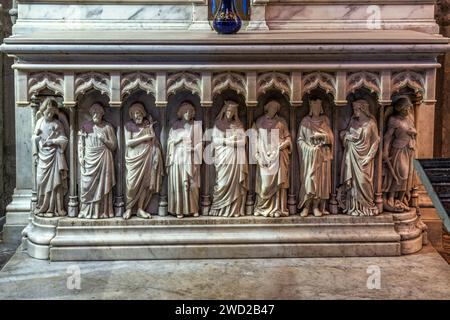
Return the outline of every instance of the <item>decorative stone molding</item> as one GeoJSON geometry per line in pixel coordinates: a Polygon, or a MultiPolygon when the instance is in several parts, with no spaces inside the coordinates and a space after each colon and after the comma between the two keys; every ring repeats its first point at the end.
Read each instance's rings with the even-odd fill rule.
{"type": "Polygon", "coordinates": [[[28,82],[28,96],[29,98],[34,95],[38,95],[42,90],[47,89],[51,91],[56,95],[63,95],[64,91],[64,80],[62,74],[53,73],[49,72],[42,72],[38,73],[30,74],[28,82]]]}
{"type": "Polygon", "coordinates": [[[247,83],[245,75],[238,73],[230,72],[223,73],[217,74],[213,76],[212,85],[212,92],[213,96],[221,94],[224,90],[229,89],[233,90],[238,94],[245,96],[247,96],[247,83]]]}
{"type": "Polygon", "coordinates": [[[392,82],[391,86],[392,94],[399,92],[402,88],[408,87],[412,89],[417,93],[424,93],[425,89],[425,81],[423,76],[419,73],[412,71],[406,71],[395,73],[392,77],[392,82]]]}
{"type": "Polygon", "coordinates": [[[316,72],[305,75],[303,79],[303,89],[302,96],[306,93],[310,93],[314,89],[321,88],[327,92],[325,93],[331,93],[335,98],[336,94],[336,81],[334,76],[330,74],[321,72],[316,72]]]}
{"type": "Polygon", "coordinates": [[[121,90],[121,98],[131,94],[135,90],[141,89],[148,94],[156,95],[156,78],[154,74],[145,73],[137,71],[132,73],[124,74],[120,84],[121,90]]]}
{"type": "Polygon", "coordinates": [[[283,94],[289,97],[291,96],[291,80],[289,76],[283,73],[277,72],[268,72],[270,73],[265,73],[258,76],[257,83],[257,91],[258,95],[264,94],[269,90],[274,89],[279,91],[283,94]]]}
{"type": "Polygon", "coordinates": [[[201,78],[199,74],[188,72],[183,71],[169,75],[167,79],[167,96],[169,96],[176,93],[178,90],[185,89],[196,95],[201,96],[201,78]]]}
{"type": "Polygon", "coordinates": [[[89,73],[77,74],[75,81],[75,99],[77,99],[79,95],[85,93],[91,89],[97,90],[101,92],[101,94],[106,94],[110,97],[111,96],[110,83],[110,78],[107,74],[96,72],[87,72],[89,73]]]}
{"type": "Polygon", "coordinates": [[[365,71],[354,73],[349,75],[347,79],[347,95],[353,93],[357,90],[361,88],[366,88],[372,93],[376,93],[379,98],[381,92],[381,88],[380,79],[379,75],[365,71]]]}

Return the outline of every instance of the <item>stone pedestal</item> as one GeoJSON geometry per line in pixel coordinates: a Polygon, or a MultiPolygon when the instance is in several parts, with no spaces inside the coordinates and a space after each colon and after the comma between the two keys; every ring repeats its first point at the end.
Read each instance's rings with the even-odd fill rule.
{"type": "MultiPolygon", "coordinates": [[[[346,129],[352,115],[352,102],[361,97],[370,101],[370,113],[377,122],[382,144],[384,114],[397,94],[410,94],[421,98],[415,109],[418,157],[430,157],[432,153],[435,83],[438,55],[450,49],[448,39],[437,35],[432,2],[399,0],[392,4],[374,1],[363,5],[347,4],[340,0],[312,2],[300,7],[296,1],[254,0],[248,28],[235,35],[220,36],[207,27],[205,3],[186,1],[168,4],[146,2],[129,4],[118,0],[103,4],[80,0],[74,4],[67,0],[49,3],[38,1],[18,4],[18,17],[13,36],[3,41],[2,51],[16,59],[15,67],[17,171],[17,193],[7,215],[18,226],[27,225],[30,200],[36,202],[36,182],[33,174],[30,143],[36,117],[34,113],[44,97],[53,96],[63,105],[62,112],[69,112],[70,137],[66,155],[70,162],[68,205],[71,218],[34,218],[24,233],[24,243],[30,255],[39,259],[74,260],[276,257],[347,256],[388,256],[412,253],[423,247],[425,233],[415,210],[395,215],[384,213],[375,217],[348,217],[338,210],[336,192],[340,182],[343,148],[338,133],[346,129]],[[77,133],[87,116],[91,103],[99,99],[108,107],[105,114],[120,137],[130,102],[145,100],[147,110],[160,127],[158,134],[165,153],[168,129],[176,119],[176,111],[182,101],[191,100],[198,118],[208,128],[217,115],[220,102],[231,97],[240,101],[240,114],[247,130],[264,112],[264,106],[271,99],[281,102],[280,115],[289,120],[289,131],[294,139],[300,122],[307,113],[307,100],[316,93],[327,99],[326,112],[330,119],[335,139],[333,149],[331,211],[342,215],[303,219],[297,216],[279,219],[256,218],[252,216],[224,219],[206,217],[178,220],[167,216],[167,178],[150,211],[155,217],[147,222],[136,218],[126,222],[120,218],[87,221],[75,218],[79,202],[80,170],[77,155],[77,133]],[[373,20],[366,16],[373,3],[373,20]]],[[[115,152],[117,185],[114,190],[117,208],[123,208],[124,148],[120,146],[115,152]]],[[[289,193],[290,213],[296,214],[296,196],[302,181],[298,180],[299,165],[294,146],[289,193]]],[[[379,149],[372,182],[377,205],[381,209],[383,165],[379,149]]],[[[213,185],[203,171],[201,211],[208,212],[213,185]]],[[[247,213],[252,215],[255,197],[255,166],[250,168],[247,213]]]]}
{"type": "Polygon", "coordinates": [[[168,217],[159,217],[149,220],[135,218],[127,221],[118,218],[101,221],[96,221],[65,218],[34,218],[28,231],[26,245],[28,253],[33,257],[40,259],[49,259],[53,261],[70,260],[115,260],[160,259],[245,258],[310,257],[381,256],[394,256],[401,255],[402,242],[400,237],[395,230],[395,220],[392,215],[385,215],[373,217],[330,216],[318,218],[314,217],[301,218],[297,216],[277,219],[268,219],[260,217],[224,218],[191,218],[179,219],[168,217]]]}

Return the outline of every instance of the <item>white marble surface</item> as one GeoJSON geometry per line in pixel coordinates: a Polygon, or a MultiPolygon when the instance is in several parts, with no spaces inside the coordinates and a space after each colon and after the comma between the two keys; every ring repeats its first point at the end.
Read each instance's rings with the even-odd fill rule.
{"type": "MultiPolygon", "coordinates": [[[[17,22],[13,27],[13,34],[22,34],[31,33],[36,31],[49,30],[53,31],[60,30],[115,30],[119,29],[128,30],[188,29],[193,22],[193,10],[194,6],[190,4],[169,4],[165,5],[129,4],[104,4],[100,5],[92,4],[37,4],[27,3],[18,5],[18,18],[17,22]]],[[[203,30],[208,26],[202,26],[203,30]]],[[[194,20],[194,24],[198,23],[194,20]]]]}
{"type": "Polygon", "coordinates": [[[192,20],[192,5],[100,5],[94,5],[80,4],[76,5],[54,4],[18,4],[19,15],[18,18],[22,20],[63,20],[67,21],[76,20],[188,20],[192,20]]]}
{"type": "Polygon", "coordinates": [[[189,299],[437,299],[450,299],[450,267],[430,245],[419,253],[407,256],[386,258],[379,257],[365,258],[322,258],[246,259],[137,261],[73,262],[50,262],[33,259],[19,251],[0,272],[0,300],[11,299],[189,299]],[[379,267],[381,278],[379,289],[367,289],[369,266],[379,267]],[[68,289],[67,284],[74,272],[79,267],[81,277],[80,289],[68,289]]]}
{"type": "Polygon", "coordinates": [[[367,21],[371,22],[374,19],[379,20],[381,29],[413,29],[433,33],[438,33],[438,27],[434,19],[434,6],[431,4],[422,5],[414,4],[407,4],[357,5],[334,4],[320,5],[286,5],[272,4],[267,6],[266,11],[266,19],[269,29],[369,29],[367,21]]]}

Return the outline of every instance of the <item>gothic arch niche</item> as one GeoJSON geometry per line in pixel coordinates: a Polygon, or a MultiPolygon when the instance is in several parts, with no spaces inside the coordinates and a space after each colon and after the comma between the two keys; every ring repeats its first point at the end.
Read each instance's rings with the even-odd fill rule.
{"type": "MultiPolygon", "coordinates": [[[[161,114],[155,104],[155,98],[153,93],[144,91],[144,90],[140,88],[126,95],[123,99],[122,107],[121,109],[123,120],[123,130],[121,130],[122,136],[124,143],[123,158],[123,167],[119,173],[123,175],[123,185],[124,195],[126,195],[126,175],[125,156],[127,148],[125,142],[125,130],[127,123],[131,120],[129,113],[130,108],[133,104],[138,102],[143,104],[147,115],[146,117],[150,122],[149,115],[154,123],[153,127],[159,144],[161,145],[161,133],[162,127],[161,118],[161,114]]],[[[154,194],[151,199],[145,211],[154,215],[158,214],[159,201],[160,195],[158,194],[154,194]]],[[[124,196],[125,205],[126,207],[126,196],[124,196]]]]}
{"type": "MultiPolygon", "coordinates": [[[[77,132],[79,132],[87,122],[91,121],[91,117],[89,113],[89,110],[92,105],[97,102],[101,103],[105,110],[104,119],[107,122],[112,125],[117,138],[118,127],[120,126],[120,114],[121,110],[118,108],[111,108],[109,105],[110,98],[107,92],[102,92],[93,87],[84,92],[79,94],[76,98],[78,111],[77,122],[77,132]]],[[[118,177],[122,171],[120,164],[122,163],[123,155],[119,153],[117,148],[113,153],[115,165],[115,176],[116,184],[113,188],[113,204],[117,203],[115,198],[123,196],[117,193],[119,180],[118,177]]],[[[80,137],[78,134],[76,140],[77,148],[77,155],[76,159],[78,171],[77,172],[78,196],[81,197],[81,166],[79,161],[78,146],[80,137]]],[[[80,203],[80,209],[81,207],[81,201],[80,203]]]]}
{"type": "Polygon", "coordinates": [[[181,89],[174,94],[172,94],[168,97],[168,101],[166,111],[166,119],[168,132],[176,120],[178,120],[177,116],[177,112],[179,107],[182,102],[187,101],[193,104],[195,109],[195,121],[203,121],[204,117],[204,111],[201,106],[200,97],[196,94],[186,89],[181,89]]]}
{"type": "MultiPolygon", "coordinates": [[[[238,115],[244,127],[244,130],[247,130],[247,109],[245,100],[244,96],[231,89],[227,89],[222,92],[214,96],[213,100],[213,104],[211,108],[211,115],[210,128],[212,129],[218,116],[221,111],[225,101],[230,100],[238,104],[238,115]]],[[[212,196],[214,192],[214,187],[216,180],[216,172],[215,167],[212,162],[209,166],[209,178],[210,176],[209,194],[212,202],[212,196]]],[[[205,134],[205,157],[208,157],[207,150],[212,151],[211,147],[208,147],[212,140],[211,136],[212,132],[210,129],[209,134],[205,134]]],[[[209,159],[214,159],[210,157],[209,159]]],[[[247,148],[248,151],[248,145],[247,148]]]]}
{"type": "Polygon", "coordinates": [[[275,89],[271,89],[263,93],[258,97],[258,102],[254,114],[254,121],[264,114],[264,107],[269,101],[274,100],[280,103],[281,107],[278,115],[282,117],[286,120],[289,126],[289,110],[291,106],[288,97],[284,94],[278,90],[275,89]]]}
{"type": "MultiPolygon", "coordinates": [[[[300,151],[298,148],[297,143],[298,135],[300,124],[304,117],[308,115],[310,110],[310,103],[309,103],[311,99],[321,99],[324,113],[328,118],[330,122],[330,126],[336,138],[334,130],[334,113],[336,108],[334,102],[334,98],[331,92],[326,93],[326,90],[320,87],[318,87],[308,92],[304,93],[302,99],[303,103],[301,107],[296,108],[296,127],[294,128],[295,136],[292,137],[294,146],[293,161],[293,177],[300,177],[300,165],[299,161],[300,155],[300,151]]],[[[296,197],[298,196],[301,182],[302,183],[304,182],[299,179],[294,179],[293,184],[296,197]]],[[[333,157],[332,167],[334,167],[334,163],[335,159],[333,157]]],[[[334,179],[334,172],[332,169],[332,179],[334,179]]]]}
{"type": "MultiPolygon", "coordinates": [[[[46,98],[51,98],[55,99],[58,105],[58,114],[57,118],[62,124],[64,128],[64,132],[68,142],[69,142],[70,134],[69,111],[63,107],[63,97],[60,95],[54,95],[61,92],[57,92],[45,86],[35,90],[31,90],[29,91],[32,104],[35,101],[38,105],[35,117],[35,122],[33,125],[32,134],[34,134],[38,123],[44,116],[40,109],[41,109],[43,103],[46,98]]],[[[69,171],[67,171],[67,189],[63,199],[63,206],[67,213],[68,211],[69,196],[70,176],[69,171]]],[[[69,166],[70,160],[70,147],[69,143],[68,143],[64,151],[65,160],[68,168],[70,170],[69,166]]],[[[35,167],[33,181],[35,181],[37,186],[36,173],[37,163],[36,166],[33,159],[32,162],[35,167]]],[[[37,188],[32,192],[36,192],[36,196],[37,194],[37,188]]],[[[38,201],[37,196],[36,201],[38,201]]]]}
{"type": "MultiPolygon", "coordinates": [[[[380,125],[379,121],[382,110],[379,104],[379,98],[377,92],[371,90],[363,86],[347,94],[347,105],[340,107],[336,107],[336,129],[334,130],[336,146],[336,166],[336,170],[335,174],[338,187],[342,181],[341,173],[344,149],[340,137],[340,133],[348,128],[353,114],[353,102],[362,99],[366,100],[369,104],[370,111],[376,122],[379,135],[380,133],[380,125]]],[[[373,185],[375,194],[380,193],[379,183],[381,178],[381,172],[379,154],[379,147],[374,159],[374,168],[373,185]]],[[[374,200],[377,200],[374,194],[374,200]]],[[[381,134],[379,139],[382,139],[381,134]]]]}
{"type": "Polygon", "coordinates": [[[161,114],[155,104],[155,97],[151,94],[147,93],[142,90],[136,90],[127,96],[123,99],[122,108],[124,124],[131,120],[129,116],[129,109],[132,104],[139,102],[143,104],[148,115],[155,121],[154,128],[156,136],[160,139],[161,132],[162,128],[161,118],[161,114]]]}

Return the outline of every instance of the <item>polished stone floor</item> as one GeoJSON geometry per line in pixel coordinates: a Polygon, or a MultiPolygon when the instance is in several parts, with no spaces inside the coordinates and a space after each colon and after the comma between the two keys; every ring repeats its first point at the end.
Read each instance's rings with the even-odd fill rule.
{"type": "Polygon", "coordinates": [[[420,253],[408,256],[384,258],[309,258],[212,260],[118,261],[88,262],[51,262],[32,259],[19,250],[0,272],[0,300],[9,299],[279,299],[450,299],[450,267],[435,250],[432,246],[428,245],[420,253]],[[379,288],[368,289],[368,282],[373,287],[379,288]],[[81,277],[76,277],[79,270],[81,277]]]}

